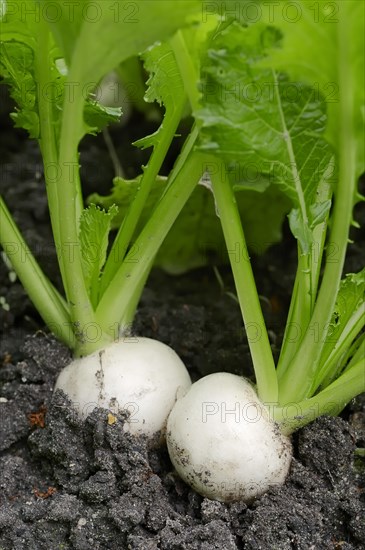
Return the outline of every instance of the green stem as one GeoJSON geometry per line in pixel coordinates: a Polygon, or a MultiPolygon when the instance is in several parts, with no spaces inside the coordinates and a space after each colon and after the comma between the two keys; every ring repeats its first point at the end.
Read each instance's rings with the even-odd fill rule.
{"type": "Polygon", "coordinates": [[[310,321],[312,310],[310,266],[310,254],[302,254],[298,243],[298,264],[290,306],[286,326],[283,342],[277,368],[277,374],[279,380],[287,370],[302,340],[304,332],[307,328],[310,321]]]}
{"type": "Polygon", "coordinates": [[[70,331],[70,319],[67,304],[57,290],[45,276],[39,265],[25,242],[16,225],[1,196],[0,197],[0,212],[1,216],[0,233],[0,242],[24,288],[44,321],[59,339],[72,348],[74,344],[72,331],[70,331]]]}
{"type": "MultiPolygon", "coordinates": [[[[128,308],[128,306],[136,293],[139,292],[141,282],[145,277],[156,254],[168,232],[194,189],[202,174],[202,158],[197,154],[190,154],[187,159],[184,154],[185,161],[179,173],[174,177],[176,172],[174,168],[172,180],[168,185],[166,191],[156,207],[155,210],[134,244],[134,250],[130,251],[106,290],[96,310],[98,322],[104,327],[111,323],[120,322],[128,308]]],[[[189,151],[195,141],[195,137],[190,145],[189,151]]]]}
{"type": "Polygon", "coordinates": [[[360,337],[354,342],[349,351],[348,357],[352,357],[351,358],[345,370],[352,368],[352,366],[360,360],[365,361],[365,333],[362,333],[360,337]]]}
{"type": "Polygon", "coordinates": [[[280,403],[284,404],[290,401],[299,401],[308,396],[311,388],[326,339],[340,284],[347,247],[349,230],[351,224],[353,204],[356,188],[356,142],[354,130],[354,120],[353,105],[354,89],[353,76],[351,70],[352,65],[349,61],[349,45],[352,41],[348,30],[340,17],[339,24],[340,57],[339,62],[339,84],[341,92],[339,108],[339,180],[335,194],[335,202],[333,212],[329,248],[337,251],[336,258],[326,258],[326,262],[322,282],[311,321],[301,344],[291,364],[280,381],[279,388],[280,403]],[[319,333],[313,342],[313,330],[319,333]]]}
{"type": "MultiPolygon", "coordinates": [[[[149,162],[143,173],[138,191],[119,229],[106,263],[101,280],[101,297],[117,271],[119,266],[115,259],[124,258],[133,237],[135,230],[149,194],[161,167],[181,119],[186,100],[184,96],[176,104],[173,113],[167,111],[161,128],[159,132],[159,140],[155,146],[149,162]]],[[[179,30],[171,39],[170,43],[190,102],[194,101],[194,108],[199,98],[196,84],[198,79],[183,37],[179,30]]]]}
{"type": "Polygon", "coordinates": [[[199,106],[199,93],[197,85],[199,79],[191,56],[188,50],[182,31],[180,29],[170,40],[170,44],[173,49],[175,57],[184,85],[186,93],[188,97],[193,113],[199,106]]]}
{"type": "Polygon", "coordinates": [[[211,181],[228,252],[236,249],[238,243],[240,253],[239,260],[230,256],[230,260],[239,302],[247,334],[257,382],[258,395],[263,402],[276,402],[278,397],[278,390],[275,366],[261,307],[249,258],[241,221],[234,194],[223,162],[216,159],[207,157],[207,166],[214,166],[215,170],[211,170],[211,181]],[[254,328],[255,337],[250,337],[250,332],[254,328]]]}
{"type": "Polygon", "coordinates": [[[118,177],[122,178],[125,177],[125,174],[114,145],[113,140],[111,136],[108,128],[107,127],[102,130],[103,137],[111,160],[113,165],[114,171],[114,177],[118,177]]]}
{"type": "Polygon", "coordinates": [[[158,174],[179,124],[186,99],[182,98],[172,114],[165,117],[162,127],[160,131],[158,143],[154,148],[149,162],[145,170],[141,179],[139,188],[135,196],[119,229],[106,263],[101,280],[100,292],[101,296],[105,291],[108,285],[118,270],[120,263],[115,260],[119,259],[122,261],[133,237],[134,233],[147,199],[158,174]]]}
{"type": "MultiPolygon", "coordinates": [[[[42,93],[38,93],[38,103],[40,127],[40,135],[39,142],[42,154],[46,184],[47,197],[53,235],[58,256],[61,275],[67,296],[67,280],[64,263],[59,254],[62,249],[62,244],[60,228],[58,186],[57,178],[51,176],[62,168],[58,161],[57,142],[55,132],[55,117],[53,109],[53,97],[46,96],[42,93]]],[[[35,69],[40,91],[44,91],[52,80],[50,58],[50,50],[52,46],[48,26],[45,21],[41,21],[40,25],[38,41],[38,46],[35,57],[35,69]]],[[[82,206],[81,188],[78,171],[75,171],[75,187],[77,195],[77,214],[81,214],[82,206]]],[[[73,165],[78,166],[77,150],[73,158],[73,165]]]]}
{"type": "MultiPolygon", "coordinates": [[[[313,243],[311,248],[310,257],[311,284],[312,313],[314,309],[318,290],[326,238],[328,225],[329,210],[324,221],[315,226],[313,230],[313,243]]],[[[332,199],[333,190],[330,181],[332,179],[335,168],[335,157],[333,156],[328,165],[317,188],[316,203],[323,203],[331,201],[332,199]]]]}
{"type": "MultiPolygon", "coordinates": [[[[327,216],[326,220],[316,226],[313,230],[313,243],[310,251],[307,255],[302,254],[299,242],[298,245],[298,266],[287,321],[285,334],[277,367],[277,373],[279,382],[289,366],[299,347],[310,322],[314,307],[317,294],[327,227],[327,216]]],[[[329,200],[332,192],[328,181],[333,172],[334,166],[334,157],[319,182],[316,202],[321,203],[329,200]]]]}
{"type": "Polygon", "coordinates": [[[353,365],[350,369],[345,371],[339,378],[318,394],[309,399],[304,400],[298,403],[294,401],[290,402],[285,406],[274,409],[274,418],[280,425],[281,431],[287,435],[313,421],[320,416],[325,415],[338,415],[345,406],[355,397],[365,391],[365,382],[364,357],[360,361],[353,365]]]}
{"type": "MultiPolygon", "coordinates": [[[[88,354],[107,345],[112,340],[109,334],[105,334],[103,330],[97,324],[91,301],[87,291],[82,267],[81,252],[79,237],[79,221],[82,205],[82,201],[79,176],[78,154],[77,149],[79,140],[83,133],[83,112],[84,102],[81,91],[77,88],[72,100],[65,99],[63,111],[59,158],[59,177],[57,183],[59,189],[58,204],[58,214],[61,246],[58,252],[64,276],[64,285],[70,309],[70,314],[76,340],[75,351],[75,356],[88,354]],[[95,331],[99,331],[98,335],[95,339],[95,331]]],[[[68,79],[72,80],[73,74],[77,74],[77,67],[73,66],[68,79]]]]}
{"type": "MultiPolygon", "coordinates": [[[[55,125],[54,120],[53,105],[52,98],[46,97],[42,93],[38,93],[38,103],[40,131],[39,143],[42,155],[46,187],[48,206],[54,241],[56,250],[59,251],[61,247],[58,211],[58,193],[57,184],[54,177],[50,176],[59,168],[56,140],[54,129],[55,125]]],[[[41,21],[40,26],[38,40],[38,47],[35,54],[35,70],[40,91],[45,90],[47,85],[51,82],[49,51],[51,47],[50,42],[50,35],[46,21],[41,21]]],[[[63,283],[65,278],[62,262],[59,263],[63,283]]]]}
{"type": "Polygon", "coordinates": [[[123,317],[121,319],[120,324],[122,335],[124,332],[128,332],[128,328],[132,326],[138,304],[140,300],[142,293],[151,270],[153,266],[154,258],[151,258],[149,266],[146,267],[144,275],[140,278],[139,282],[134,291],[133,295],[131,299],[128,303],[123,313],[123,317]]]}
{"type": "Polygon", "coordinates": [[[347,323],[343,331],[336,339],[330,352],[321,367],[318,374],[315,379],[315,383],[309,392],[312,394],[322,385],[327,386],[330,382],[336,376],[336,372],[343,367],[342,361],[344,356],[354,340],[363,328],[365,323],[365,310],[360,306],[354,313],[347,323]]]}

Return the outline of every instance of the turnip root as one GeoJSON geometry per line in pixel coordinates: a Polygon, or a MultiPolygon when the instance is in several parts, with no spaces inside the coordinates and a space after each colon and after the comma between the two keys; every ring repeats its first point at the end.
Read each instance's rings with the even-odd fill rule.
{"type": "Polygon", "coordinates": [[[283,484],[289,469],[292,453],[290,440],[280,432],[279,428],[269,417],[269,409],[261,403],[251,384],[241,377],[227,373],[217,373],[205,377],[193,384],[186,394],[176,402],[168,419],[166,439],[171,460],[181,478],[203,496],[225,502],[241,500],[248,502],[267,491],[270,486],[283,484]]]}
{"type": "Polygon", "coordinates": [[[152,438],[157,432],[165,430],[167,417],[173,406],[179,391],[186,391],[191,385],[190,377],[183,363],[174,351],[165,344],[151,339],[137,337],[111,344],[105,348],[88,356],[75,360],[61,371],[54,390],[60,389],[64,391],[72,401],[74,407],[82,418],[86,418],[96,406],[103,407],[115,413],[126,409],[130,414],[124,426],[124,430],[137,435],[144,434],[152,438]]]}

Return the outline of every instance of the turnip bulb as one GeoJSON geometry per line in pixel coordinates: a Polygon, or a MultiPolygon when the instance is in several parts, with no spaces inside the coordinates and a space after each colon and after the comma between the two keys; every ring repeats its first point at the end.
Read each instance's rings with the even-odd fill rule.
{"type": "Polygon", "coordinates": [[[171,460],[181,478],[203,496],[216,500],[227,502],[242,500],[249,502],[264,493],[272,486],[283,484],[287,475],[291,461],[292,451],[290,440],[280,432],[279,427],[270,418],[269,409],[261,403],[251,384],[243,378],[229,373],[216,373],[205,377],[194,383],[184,396],[177,401],[170,414],[167,425],[166,439],[171,460]]]}
{"type": "Polygon", "coordinates": [[[191,385],[190,377],[183,363],[174,351],[166,345],[155,340],[137,337],[139,338],[130,338],[114,343],[90,355],[75,360],[61,371],[55,386],[55,390],[59,389],[64,391],[81,417],[86,418],[95,407],[103,407],[115,413],[126,410],[130,413],[124,425],[124,430],[137,435],[144,434],[151,438],[161,431],[164,432],[168,415],[172,408],[180,391],[185,392],[191,385]]]}

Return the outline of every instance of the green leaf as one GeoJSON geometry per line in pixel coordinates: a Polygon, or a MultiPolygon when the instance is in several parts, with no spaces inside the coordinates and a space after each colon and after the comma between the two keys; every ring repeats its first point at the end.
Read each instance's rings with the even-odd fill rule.
{"type": "Polygon", "coordinates": [[[59,138],[65,89],[65,77],[61,70],[61,54],[51,39],[47,53],[49,66],[49,79],[45,82],[39,82],[40,64],[45,62],[40,60],[40,48],[39,44],[40,34],[45,31],[39,22],[39,5],[31,0],[21,2],[16,0],[9,4],[9,8],[0,24],[1,36],[0,49],[1,53],[0,68],[0,73],[5,83],[9,85],[11,95],[16,103],[15,112],[11,115],[17,127],[21,127],[28,131],[32,138],[41,139],[41,134],[39,116],[39,106],[41,102],[49,104],[52,115],[52,125],[57,139],[59,138]]]}
{"type": "Polygon", "coordinates": [[[156,132],[133,143],[144,149],[155,145],[159,141],[163,126],[166,126],[173,117],[177,108],[181,113],[181,102],[185,100],[185,95],[184,84],[177,66],[174,53],[169,43],[165,42],[150,47],[143,55],[144,67],[150,76],[147,82],[148,88],[145,94],[144,98],[146,102],[152,103],[156,101],[160,105],[164,105],[165,109],[165,114],[163,122],[156,132]]]}
{"type": "Polygon", "coordinates": [[[257,254],[262,254],[271,246],[282,240],[282,229],[283,219],[290,209],[290,202],[284,194],[278,194],[275,185],[271,185],[262,192],[252,189],[243,189],[240,191],[236,191],[236,199],[241,218],[247,245],[249,250],[257,254]]]}
{"type": "Polygon", "coordinates": [[[260,61],[264,56],[267,48],[277,43],[278,35],[260,24],[245,28],[234,22],[217,35],[210,48],[204,70],[202,107],[195,115],[202,125],[202,136],[199,146],[200,150],[217,154],[224,160],[230,173],[230,166],[238,164],[243,175],[247,166],[252,166],[261,177],[265,177],[290,199],[297,212],[292,214],[294,233],[300,242],[303,252],[307,253],[312,242],[311,232],[317,218],[311,215],[319,183],[329,167],[333,153],[323,137],[326,119],[324,102],[313,89],[299,82],[292,82],[284,75],[260,66],[260,61]]]}
{"type": "Polygon", "coordinates": [[[335,310],[332,316],[331,323],[331,333],[329,337],[332,342],[337,341],[340,334],[345,329],[346,325],[349,320],[359,308],[364,306],[365,300],[365,268],[357,274],[349,274],[342,280],[336,302],[335,310]]]}
{"type": "MultiPolygon", "coordinates": [[[[227,251],[220,221],[217,216],[214,198],[212,192],[203,185],[198,185],[165,239],[155,259],[155,264],[171,274],[179,274],[188,270],[208,265],[228,264],[230,258],[238,262],[247,259],[238,242],[232,250],[227,251]]],[[[236,197],[249,250],[259,254],[264,253],[267,248],[281,239],[282,235],[281,229],[283,216],[288,210],[289,204],[285,197],[277,202],[277,193],[271,185],[264,193],[248,190],[238,192],[236,197]]]]}
{"type": "Polygon", "coordinates": [[[98,292],[98,284],[101,271],[105,263],[108,245],[108,238],[112,221],[119,209],[113,205],[109,208],[108,212],[102,210],[92,203],[88,208],[84,209],[80,218],[80,230],[79,234],[82,260],[82,267],[86,286],[95,308],[97,304],[98,292]]]}
{"type": "Polygon", "coordinates": [[[35,49],[35,39],[36,35],[35,30],[37,27],[37,22],[40,13],[39,6],[37,7],[34,0],[12,0],[11,2],[3,1],[0,7],[0,34],[2,42],[15,41],[27,44],[31,49],[35,49]],[[29,14],[33,12],[33,16],[29,14]]]}
{"type": "Polygon", "coordinates": [[[323,96],[328,106],[328,126],[326,136],[338,151],[338,128],[340,101],[349,101],[353,103],[353,128],[358,141],[357,156],[358,177],[363,172],[365,149],[364,139],[365,93],[365,36],[364,27],[365,15],[364,11],[365,3],[357,0],[338,0],[330,2],[323,0],[311,3],[303,0],[298,0],[294,5],[299,18],[294,24],[283,6],[274,8],[268,1],[263,4],[263,18],[281,31],[282,37],[281,46],[270,51],[269,64],[280,71],[285,71],[293,79],[301,80],[316,88],[323,96]],[[347,82],[347,89],[339,89],[340,76],[345,66],[351,75],[351,82],[347,82]],[[344,58],[341,42],[345,29],[349,32],[348,55],[344,58]],[[271,10],[275,9],[273,18],[271,10]]]}
{"type": "MultiPolygon", "coordinates": [[[[21,127],[29,132],[30,137],[40,139],[39,114],[39,87],[36,83],[37,79],[36,59],[38,44],[38,36],[39,30],[34,26],[27,27],[21,20],[17,22],[12,20],[11,26],[12,32],[8,28],[8,23],[3,23],[4,34],[0,46],[0,73],[5,83],[9,85],[12,97],[17,105],[15,112],[11,115],[17,127],[21,127]],[[23,42],[14,41],[14,37],[25,40],[23,42]],[[16,28],[25,29],[24,32],[16,32],[16,28]]],[[[56,132],[56,139],[59,139],[61,124],[62,110],[65,94],[65,82],[67,74],[67,70],[57,48],[53,46],[49,53],[50,72],[52,79],[42,90],[42,99],[52,104],[53,126],[56,132]]],[[[90,96],[86,101],[84,111],[84,118],[85,124],[84,133],[94,133],[101,130],[110,123],[119,121],[122,110],[103,106],[90,96]]]]}
{"type": "Polygon", "coordinates": [[[214,199],[211,191],[202,185],[198,185],[167,235],[155,259],[155,265],[172,274],[180,274],[188,270],[215,263],[228,262],[221,227],[216,214],[214,199]]]}
{"type": "Polygon", "coordinates": [[[172,34],[179,28],[185,25],[191,14],[200,15],[201,2],[197,0],[178,0],[171,4],[163,0],[146,1],[142,0],[136,0],[132,3],[128,0],[105,0],[99,3],[84,0],[75,4],[73,17],[70,17],[70,6],[62,0],[57,0],[61,16],[52,26],[63,50],[69,67],[72,78],[77,78],[81,88],[86,84],[94,81],[96,85],[104,75],[115,68],[118,64],[132,56],[139,54],[158,40],[162,41],[172,34]]]}
{"type": "MultiPolygon", "coordinates": [[[[89,0],[82,0],[66,4],[60,0],[57,0],[57,19],[49,22],[56,40],[62,51],[68,66],[70,65],[74,50],[79,39],[80,32],[85,21],[89,19],[91,24],[92,14],[92,6],[88,7],[89,0]]],[[[102,9],[102,4],[95,3],[95,10],[94,15],[102,9]]],[[[106,8],[109,7],[105,1],[106,8]]],[[[95,40],[95,43],[99,41],[95,40]]]]}
{"type": "MultiPolygon", "coordinates": [[[[170,35],[177,29],[186,24],[192,14],[199,14],[200,0],[176,1],[173,10],[167,15],[167,4],[163,1],[145,2],[141,0],[134,2],[118,0],[105,0],[101,3],[84,0],[72,4],[59,0],[52,4],[57,17],[50,25],[63,54],[54,48],[50,53],[50,65],[55,82],[49,88],[50,93],[57,93],[56,97],[49,98],[53,103],[54,122],[57,126],[57,135],[59,134],[65,96],[69,103],[74,102],[73,133],[68,132],[68,139],[74,143],[75,147],[86,132],[99,130],[119,115],[97,105],[86,91],[95,88],[103,76],[123,61],[142,52],[157,40],[162,40],[170,35]],[[62,75],[54,63],[65,56],[65,70],[62,75]],[[81,112],[84,108],[84,121],[81,112]]],[[[34,81],[36,80],[33,54],[37,52],[40,20],[45,16],[41,3],[30,0],[14,0],[1,21],[1,41],[7,42],[7,47],[11,50],[8,56],[9,61],[3,69],[4,75],[13,86],[27,85],[26,91],[34,92],[32,108],[22,109],[17,115],[17,125],[27,128],[33,137],[39,137],[37,100],[34,81]],[[14,40],[27,46],[18,46],[17,52],[9,43],[14,40]]]]}
{"type": "Polygon", "coordinates": [[[342,355],[347,352],[348,347],[352,344],[354,339],[365,323],[365,268],[357,274],[348,274],[341,282],[330,324],[328,335],[323,350],[321,358],[322,368],[318,374],[321,378],[324,367],[327,375],[326,380],[326,385],[337,376],[339,372],[344,366],[341,361],[342,355]],[[338,360],[332,366],[325,363],[334,355],[338,360]]]}
{"type": "Polygon", "coordinates": [[[330,199],[325,201],[311,204],[308,211],[308,219],[306,223],[304,223],[302,213],[299,208],[292,209],[288,216],[290,228],[293,234],[301,244],[302,252],[306,254],[310,251],[309,245],[313,240],[313,234],[312,232],[315,227],[326,220],[330,210],[332,202],[330,199]]]}
{"type": "Polygon", "coordinates": [[[118,123],[122,114],[122,109],[118,108],[105,106],[96,101],[90,99],[85,103],[84,112],[84,121],[86,126],[85,133],[94,134],[100,131],[108,125],[112,123],[118,123]]]}
{"type": "Polygon", "coordinates": [[[10,86],[11,95],[19,107],[12,115],[16,127],[25,128],[29,133],[30,137],[34,138],[38,138],[40,133],[39,124],[39,119],[37,109],[37,91],[34,76],[34,55],[32,49],[25,44],[14,42],[0,43],[0,72],[4,82],[10,86]]]}
{"type": "MultiPolygon", "coordinates": [[[[113,186],[110,195],[102,196],[97,193],[94,193],[87,198],[87,203],[90,205],[94,203],[106,209],[110,208],[114,205],[118,205],[118,211],[112,221],[112,228],[118,228],[122,222],[125,215],[139,188],[142,175],[130,180],[120,177],[115,177],[113,180],[113,186]]],[[[158,177],[146,202],[145,209],[149,211],[154,207],[165,187],[167,179],[166,177],[158,177]]]]}

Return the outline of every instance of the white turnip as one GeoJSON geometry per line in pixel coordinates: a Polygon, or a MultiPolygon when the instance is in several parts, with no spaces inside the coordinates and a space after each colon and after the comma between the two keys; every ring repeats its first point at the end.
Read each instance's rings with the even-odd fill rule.
{"type": "Polygon", "coordinates": [[[289,439],[280,432],[279,428],[269,417],[269,409],[261,403],[251,384],[241,377],[227,373],[217,373],[205,377],[194,383],[184,396],[179,399],[174,406],[168,420],[166,437],[171,460],[182,479],[202,495],[212,499],[228,502],[240,500],[249,501],[267,491],[270,486],[281,484],[285,481],[291,461],[291,444],[289,439]]]}
{"type": "Polygon", "coordinates": [[[61,389],[66,393],[81,417],[86,418],[96,406],[103,407],[115,413],[126,409],[130,414],[124,426],[125,430],[137,435],[144,434],[150,437],[165,429],[167,417],[175,402],[179,391],[186,391],[191,385],[190,377],[183,363],[174,351],[166,345],[155,340],[140,337],[127,339],[112,344],[103,349],[88,356],[75,360],[61,371],[54,390],[61,389]]]}

